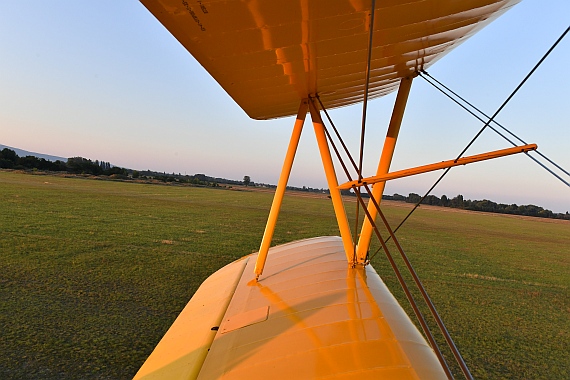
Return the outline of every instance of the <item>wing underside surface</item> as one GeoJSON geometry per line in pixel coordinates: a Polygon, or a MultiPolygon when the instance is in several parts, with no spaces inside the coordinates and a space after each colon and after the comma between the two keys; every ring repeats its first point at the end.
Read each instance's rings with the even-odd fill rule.
{"type": "MultiPolygon", "coordinates": [[[[168,30],[201,64],[250,117],[257,119],[269,119],[297,114],[299,100],[318,93],[327,108],[339,107],[363,101],[371,9],[371,1],[355,0],[140,0],[168,30]]],[[[492,20],[516,4],[520,0],[376,0],[369,97],[379,97],[396,90],[400,79],[427,67],[492,20]]]]}

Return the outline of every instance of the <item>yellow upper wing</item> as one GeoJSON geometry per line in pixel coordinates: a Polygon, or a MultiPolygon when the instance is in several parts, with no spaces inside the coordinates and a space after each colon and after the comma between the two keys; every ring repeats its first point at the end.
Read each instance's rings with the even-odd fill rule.
{"type": "MultiPolygon", "coordinates": [[[[268,119],[296,114],[300,99],[318,93],[327,108],[332,108],[360,102],[363,97],[367,56],[371,2],[363,0],[140,0],[202,65],[251,118],[268,119]]],[[[373,50],[371,66],[370,97],[378,97],[393,91],[401,78],[409,75],[420,68],[425,68],[494,18],[521,0],[376,0],[373,50]]]]}

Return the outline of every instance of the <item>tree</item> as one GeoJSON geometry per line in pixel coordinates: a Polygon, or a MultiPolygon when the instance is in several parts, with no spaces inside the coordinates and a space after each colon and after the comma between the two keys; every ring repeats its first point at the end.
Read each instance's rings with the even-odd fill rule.
{"type": "Polygon", "coordinates": [[[456,208],[464,208],[464,199],[462,195],[460,194],[458,195],[452,199],[451,199],[450,203],[451,207],[456,208]]]}
{"type": "Polygon", "coordinates": [[[16,163],[16,161],[18,158],[18,156],[15,151],[7,148],[4,148],[0,153],[0,158],[16,163]]]}
{"type": "Polygon", "coordinates": [[[18,157],[16,153],[12,150],[7,148],[4,148],[0,153],[0,168],[9,168],[7,169],[13,168],[15,164],[18,157]]]}
{"type": "Polygon", "coordinates": [[[243,178],[243,182],[245,186],[248,186],[251,182],[250,176],[244,176],[243,178]]]}
{"type": "Polygon", "coordinates": [[[406,200],[407,203],[417,203],[421,200],[421,196],[419,194],[413,193],[409,193],[409,194],[406,200]]]}

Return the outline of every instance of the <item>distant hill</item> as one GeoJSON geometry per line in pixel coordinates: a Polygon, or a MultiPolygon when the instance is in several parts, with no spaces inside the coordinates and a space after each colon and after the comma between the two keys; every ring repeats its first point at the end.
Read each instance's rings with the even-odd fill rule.
{"type": "Polygon", "coordinates": [[[0,150],[2,150],[6,148],[10,149],[16,152],[16,154],[20,157],[30,156],[34,156],[39,158],[43,158],[50,161],[54,162],[58,160],[63,162],[67,162],[67,158],[49,155],[32,152],[0,144],[0,150]]]}

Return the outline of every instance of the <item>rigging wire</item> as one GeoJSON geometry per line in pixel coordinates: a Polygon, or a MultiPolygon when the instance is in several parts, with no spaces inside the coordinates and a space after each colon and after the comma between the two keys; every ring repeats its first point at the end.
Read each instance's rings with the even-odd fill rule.
{"type": "MultiPolygon", "coordinates": [[[[466,379],[473,379],[473,378],[468,368],[429,296],[409,260],[398,241],[387,220],[381,210],[379,205],[374,199],[369,186],[365,184],[364,186],[373,203],[381,217],[386,228],[396,245],[404,262],[434,319],[438,327],[456,360],[466,379]]],[[[418,320],[444,371],[449,379],[453,379],[453,375],[437,343],[406,282],[398,266],[386,245],[388,239],[384,240],[381,235],[375,222],[370,214],[359,191],[355,193],[359,204],[362,205],[365,215],[368,219],[385,252],[387,258],[418,320]]],[[[349,181],[352,181],[352,177],[328,129],[323,125],[325,133],[329,142],[349,181]]],[[[358,169],[354,161],[334,123],[317,95],[316,98],[320,104],[345,152],[355,169],[358,169]]],[[[310,100],[314,101],[312,97],[310,100]]]]}
{"type": "MultiPolygon", "coordinates": [[[[428,80],[425,76],[427,76],[432,80],[459,99],[489,120],[490,117],[478,108],[445,85],[432,76],[425,70],[420,71],[420,76],[429,83],[444,94],[481,121],[483,122],[483,120],[475,115],[472,111],[468,110],[465,106],[455,99],[448,94],[443,91],[439,88],[433,83],[428,80]]],[[[570,173],[555,162],[542,153],[535,149],[535,152],[565,174],[570,176],[570,173]]],[[[525,141],[508,129],[501,124],[494,120],[493,119],[493,123],[502,129],[523,144],[528,144],[525,141]]],[[[507,138],[491,127],[491,128],[508,141],[515,144],[507,138]]]]}
{"type": "MultiPolygon", "coordinates": [[[[385,249],[386,256],[412,308],[437,358],[449,379],[454,379],[451,371],[434,337],[409,288],[396,263],[386,245],[385,241],[381,236],[379,231],[376,225],[364,204],[361,194],[358,191],[356,194],[359,204],[362,203],[363,209],[373,228],[381,244],[385,249]]],[[[352,182],[352,177],[341,155],[328,130],[323,124],[325,134],[336,155],[336,156],[342,167],[348,180],[352,182]]],[[[337,129],[327,113],[321,102],[321,106],[333,128],[337,137],[344,148],[346,153],[354,167],[357,168],[351,154],[347,149],[337,129]]],[[[366,190],[370,193],[368,186],[366,190]]],[[[309,99],[313,102],[313,97],[309,99]]],[[[321,101],[316,97],[319,102],[321,101]]]]}
{"type": "MultiPolygon", "coordinates": [[[[348,157],[352,164],[355,169],[358,170],[353,158],[345,144],[337,129],[325,108],[318,95],[318,93],[314,98],[309,95],[309,99],[314,105],[314,99],[316,98],[330,123],[337,137],[344,149],[345,153],[348,157]]],[[[351,179],[352,177],[333,140],[327,128],[323,122],[323,127],[325,134],[337,157],[344,171],[347,178],[351,179]]],[[[357,240],[356,240],[358,228],[358,206],[357,204],[356,215],[357,220],[353,238],[353,251],[352,264],[355,265],[357,261],[356,254],[356,250],[357,246],[356,244],[357,240]]]]}
{"type": "Polygon", "coordinates": [[[534,73],[563,38],[567,34],[570,29],[570,27],[568,27],[551,47],[543,56],[535,66],[531,70],[519,84],[511,93],[508,97],[495,112],[489,119],[481,129],[470,142],[463,150],[456,159],[456,161],[468,150],[475,141],[481,134],[489,125],[502,110],[510,101],[519,90],[534,73]]]}
{"type": "MultiPolygon", "coordinates": [[[[436,322],[464,375],[468,379],[473,379],[473,378],[466,364],[441,318],[417,274],[395,235],[395,233],[391,228],[384,214],[381,210],[368,185],[365,185],[365,188],[368,193],[390,236],[391,237],[416,285],[436,322]]],[[[385,244],[382,246],[386,247],[385,244]]]]}
{"type": "MultiPolygon", "coordinates": [[[[568,27],[555,42],[519,84],[511,93],[508,97],[495,112],[467,145],[461,152],[455,160],[456,161],[463,156],[463,155],[481,134],[494,120],[494,119],[507,104],[538,68],[550,54],[559,43],[566,35],[570,31],[570,27],[568,27]]],[[[435,182],[419,201],[415,205],[412,209],[394,230],[396,233],[399,229],[407,220],[437,185],[447,174],[452,168],[447,168],[444,172],[435,182]]],[[[371,259],[381,250],[379,248],[372,256],[371,259]]]]}
{"type": "MultiPolygon", "coordinates": [[[[321,108],[325,114],[334,131],[337,138],[340,142],[345,152],[345,153],[351,162],[353,167],[356,171],[358,171],[358,167],[346,145],[343,140],[339,132],[327,111],[318,94],[315,96],[319,103],[321,108]]],[[[350,176],[347,172],[347,178],[350,178],[350,176]]],[[[331,139],[331,144],[333,144],[332,140],[331,139]]]]}
{"type": "MultiPolygon", "coordinates": [[[[442,87],[456,96],[468,105],[484,116],[489,120],[489,116],[451,90],[446,86],[442,84],[426,72],[422,70],[419,74],[423,79],[461,107],[481,122],[485,123],[484,119],[477,115],[463,104],[442,89],[442,87]],[[431,81],[432,80],[441,86],[440,87],[431,81]],[[426,78],[428,75],[430,79],[426,78]]],[[[565,180],[541,162],[527,152],[524,152],[528,157],[548,172],[567,186],[570,187],[570,183],[565,180]]],[[[570,176],[570,174],[563,168],[537,150],[534,151],[565,174],[570,176]]],[[[499,123],[493,120],[494,123],[522,143],[527,144],[526,142],[499,123]]],[[[490,124],[488,127],[514,146],[518,145],[491,125],[490,124]]]]}
{"type": "MultiPolygon", "coordinates": [[[[363,105],[360,141],[359,158],[359,165],[357,171],[359,181],[363,178],[362,171],[363,173],[363,157],[367,109],[369,89],[372,53],[373,48],[374,24],[376,8],[375,5],[377,0],[371,0],[371,5],[369,29],[369,35],[365,82],[363,105]]],[[[356,257],[357,239],[359,227],[359,213],[360,205],[357,201],[355,214],[354,247],[353,262],[356,262],[356,257]]],[[[354,188],[355,193],[360,193],[360,188],[354,188]]]]}
{"type": "MultiPolygon", "coordinates": [[[[454,378],[444,357],[423,315],[420,310],[395,261],[387,247],[386,242],[382,237],[372,217],[369,212],[363,199],[359,193],[357,193],[358,202],[362,204],[363,209],[376,235],[377,236],[389,262],[418,320],[422,329],[423,330],[447,377],[450,379],[454,378]]],[[[449,335],[444,325],[445,333],[444,333],[440,326],[440,331],[444,334],[447,342],[446,332],[449,335]]],[[[420,289],[423,297],[425,290],[420,289]]],[[[365,185],[369,193],[371,193],[367,185],[365,185]]],[[[381,212],[378,205],[377,211],[381,212]]],[[[468,379],[474,379],[469,375],[468,379]]],[[[425,297],[424,302],[428,303],[425,297]]],[[[452,346],[456,349],[455,345],[452,346]]]]}
{"type": "Polygon", "coordinates": [[[358,178],[359,182],[362,178],[363,154],[364,149],[365,127],[366,123],[367,109],[369,86],[370,79],[371,63],[373,44],[374,25],[375,13],[375,6],[376,0],[371,0],[371,9],[369,31],[368,52],[366,70],[365,84],[363,106],[362,115],[362,119],[360,145],[359,155],[358,178]]]}
{"type": "MultiPolygon", "coordinates": [[[[334,131],[337,138],[341,144],[343,148],[346,155],[350,161],[355,171],[358,173],[358,167],[334,123],[327,110],[321,100],[318,94],[315,97],[319,103],[321,109],[324,113],[334,131]]],[[[353,239],[353,263],[356,263],[357,260],[356,255],[358,227],[359,211],[359,206],[357,203],[356,212],[356,218],[354,234],[353,239]]],[[[325,132],[330,142],[334,149],[338,159],[342,166],[348,179],[352,178],[341,157],[326,127],[325,128],[325,132]]]]}
{"type": "MultiPolygon", "coordinates": [[[[447,376],[454,378],[435,340],[408,287],[386,245],[387,241],[392,238],[429,309],[453,354],[466,378],[473,379],[467,367],[423,286],[394,234],[449,171],[449,167],[432,186],[396,229],[392,230],[389,225],[378,204],[372,195],[368,185],[364,185],[387,229],[390,235],[389,239],[383,240],[375,223],[368,211],[360,193],[359,188],[353,187],[358,199],[358,203],[362,205],[364,212],[371,223],[385,253],[419,321],[447,376]]],[[[514,137],[524,143],[524,141],[493,120],[502,110],[567,33],[570,28],[568,28],[497,110],[493,115],[489,117],[465,100],[448,89],[452,93],[483,115],[488,118],[486,122],[480,117],[452,98],[457,103],[485,124],[457,157],[456,162],[471,146],[488,126],[512,144],[517,145],[490,125],[493,122],[514,137]]],[[[363,111],[359,165],[357,166],[318,96],[316,98],[332,126],[347,155],[357,172],[358,180],[362,180],[362,166],[364,138],[369,81],[373,31],[374,9],[374,0],[372,0],[371,27],[369,43],[369,51],[366,78],[363,111]]],[[[337,156],[348,179],[352,180],[350,173],[343,160],[328,130],[324,128],[325,133],[337,156]]],[[[422,75],[424,79],[436,87],[432,82],[422,75]]],[[[431,78],[427,72],[423,72],[431,78]]],[[[357,205],[357,217],[359,206],[357,205]]],[[[560,169],[567,174],[566,170],[560,169]]]]}

